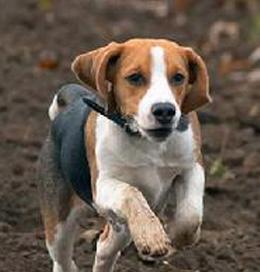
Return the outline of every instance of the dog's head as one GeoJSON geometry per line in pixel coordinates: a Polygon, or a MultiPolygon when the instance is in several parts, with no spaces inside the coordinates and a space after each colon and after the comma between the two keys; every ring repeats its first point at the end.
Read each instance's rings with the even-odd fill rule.
{"type": "Polygon", "coordinates": [[[132,117],[135,121],[141,134],[155,140],[165,140],[177,126],[182,113],[186,114],[200,107],[211,100],[209,93],[209,82],[207,70],[204,62],[199,55],[194,52],[191,48],[183,47],[173,42],[165,40],[137,39],[133,39],[121,44],[113,42],[106,46],[101,48],[79,56],[75,59],[72,65],[72,69],[80,80],[97,91],[107,104],[109,111],[118,111],[124,115],[132,117]]]}

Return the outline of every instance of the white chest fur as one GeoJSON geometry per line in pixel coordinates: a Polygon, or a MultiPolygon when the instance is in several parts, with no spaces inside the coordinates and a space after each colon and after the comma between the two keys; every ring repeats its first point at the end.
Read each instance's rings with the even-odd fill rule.
{"type": "Polygon", "coordinates": [[[132,185],[140,189],[151,204],[157,205],[170,187],[175,176],[181,173],[182,169],[189,167],[194,162],[193,151],[193,139],[192,132],[190,128],[184,132],[174,132],[172,136],[165,142],[161,143],[152,142],[145,139],[133,137],[129,136],[114,124],[110,121],[100,115],[97,120],[96,135],[96,152],[97,164],[99,175],[98,179],[105,179],[114,178],[132,185]]]}

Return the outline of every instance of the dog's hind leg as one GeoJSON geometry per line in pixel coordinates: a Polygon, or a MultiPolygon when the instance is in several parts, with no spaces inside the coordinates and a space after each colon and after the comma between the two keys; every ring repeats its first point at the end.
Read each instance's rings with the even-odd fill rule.
{"type": "Polygon", "coordinates": [[[41,210],[45,231],[46,244],[53,263],[53,272],[74,272],[78,271],[72,259],[74,241],[79,227],[77,223],[77,219],[82,208],[82,206],[69,184],[64,181],[56,165],[52,155],[53,149],[53,142],[48,138],[42,150],[39,160],[39,174],[38,187],[40,198],[41,210]]]}
{"type": "Polygon", "coordinates": [[[97,243],[97,248],[95,260],[93,270],[93,272],[113,272],[114,265],[121,252],[131,241],[129,232],[126,225],[122,224],[116,225],[107,224],[104,229],[103,233],[101,234],[97,243]]]}
{"type": "Polygon", "coordinates": [[[59,221],[56,217],[52,210],[48,212],[44,216],[45,229],[46,239],[46,245],[50,256],[53,262],[53,272],[77,272],[78,270],[72,258],[74,241],[76,237],[79,227],[76,221],[77,216],[77,212],[74,207],[69,213],[67,217],[64,221],[59,221]]]}

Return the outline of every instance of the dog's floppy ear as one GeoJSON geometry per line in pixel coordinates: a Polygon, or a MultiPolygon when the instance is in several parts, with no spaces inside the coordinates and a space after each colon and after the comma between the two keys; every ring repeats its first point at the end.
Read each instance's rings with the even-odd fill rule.
{"type": "Polygon", "coordinates": [[[122,49],[122,45],[117,43],[113,42],[104,47],[98,49],[78,56],[76,58],[73,62],[71,67],[73,72],[75,73],[78,79],[92,88],[97,91],[100,96],[108,103],[108,107],[109,107],[111,111],[111,103],[114,104],[113,98],[113,94],[109,80],[111,77],[111,72],[113,69],[117,59],[118,59],[122,49]]]}
{"type": "Polygon", "coordinates": [[[184,98],[182,105],[182,113],[188,113],[202,106],[207,103],[212,101],[212,100],[209,94],[209,79],[207,69],[205,64],[201,57],[190,48],[185,48],[185,54],[188,61],[189,79],[189,83],[191,86],[187,92],[186,96],[184,98]]]}

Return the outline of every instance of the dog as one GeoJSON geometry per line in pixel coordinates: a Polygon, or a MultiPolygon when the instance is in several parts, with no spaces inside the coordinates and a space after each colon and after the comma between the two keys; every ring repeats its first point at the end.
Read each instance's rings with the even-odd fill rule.
{"type": "Polygon", "coordinates": [[[79,233],[78,219],[96,213],[106,219],[106,225],[97,242],[93,272],[112,272],[121,251],[133,241],[140,256],[147,260],[160,259],[168,256],[177,248],[194,244],[199,239],[203,213],[203,199],[205,178],[201,146],[200,126],[195,110],[211,101],[207,68],[201,57],[192,49],[168,40],[158,39],[132,39],[122,43],[113,42],[103,47],[76,57],[72,64],[72,70],[78,79],[86,85],[87,89],[74,84],[63,87],[55,96],[49,110],[51,129],[40,155],[39,174],[39,186],[42,216],[45,228],[46,243],[53,265],[53,272],[74,272],[78,270],[72,258],[74,240],[79,233]],[[176,209],[173,222],[173,226],[168,236],[158,216],[163,211],[169,190],[174,185],[176,209]],[[115,121],[106,118],[115,112],[130,123],[134,133],[129,133],[115,121]],[[107,114],[101,114],[89,106],[84,101],[84,97],[99,103],[104,107],[107,114]]]}

